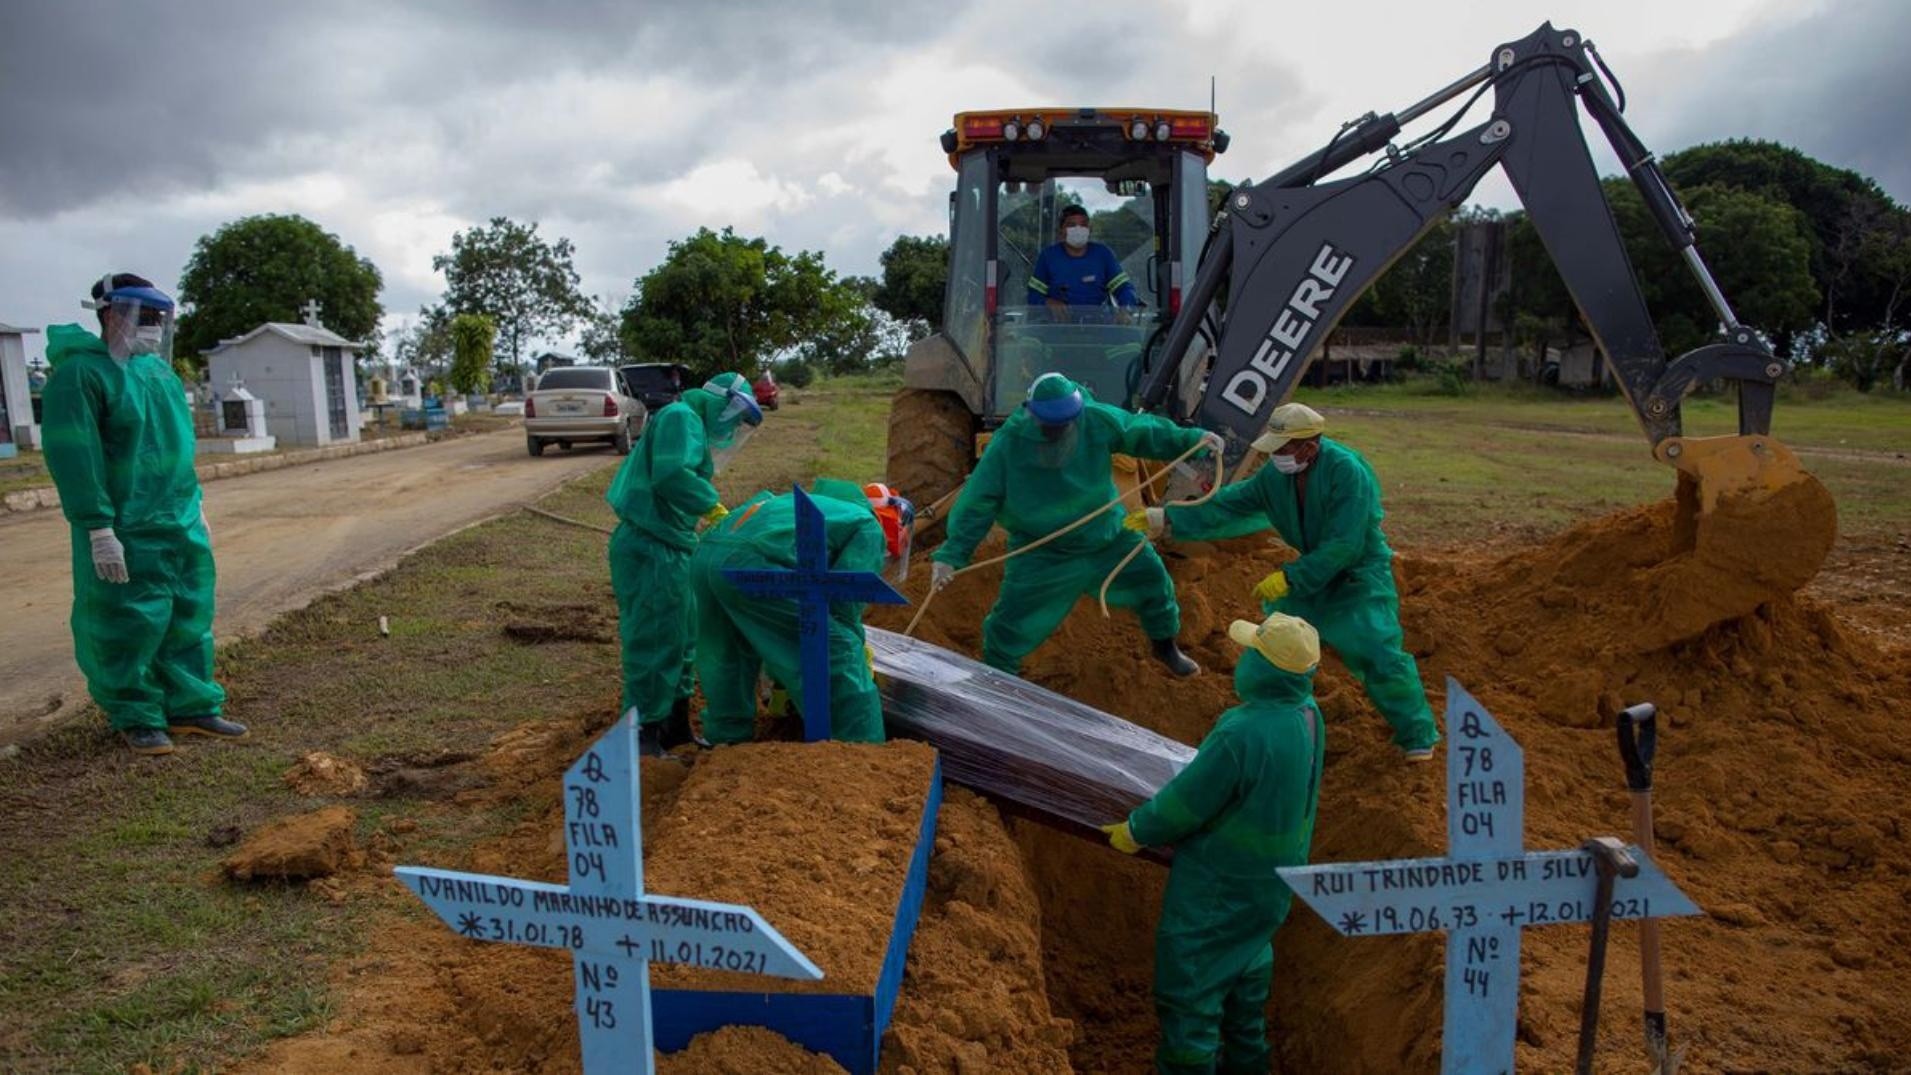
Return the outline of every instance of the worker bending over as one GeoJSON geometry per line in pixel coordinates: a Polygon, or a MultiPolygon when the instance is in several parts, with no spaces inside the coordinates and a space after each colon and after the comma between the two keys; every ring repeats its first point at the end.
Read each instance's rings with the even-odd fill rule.
{"type": "Polygon", "coordinates": [[[1142,847],[1173,847],[1174,855],[1156,935],[1154,995],[1162,1035],[1156,1051],[1157,1070],[1165,1075],[1268,1072],[1271,1058],[1263,1018],[1271,987],[1272,937],[1289,912],[1293,895],[1276,870],[1306,864],[1315,821],[1324,752],[1324,726],[1310,686],[1319,657],[1319,636],[1305,620],[1275,612],[1260,624],[1236,620],[1228,635],[1244,649],[1234,676],[1240,704],[1223,712],[1189,764],[1125,821],[1104,827],[1114,848],[1133,855],[1142,847]]]}
{"type": "Polygon", "coordinates": [[[697,627],[689,571],[699,527],[721,519],[726,513],[712,480],[721,465],[763,419],[748,382],[737,373],[727,371],[653,413],[608,490],[607,498],[619,521],[609,543],[609,566],[619,617],[624,709],[639,714],[639,751],[653,756],[692,740],[688,702],[695,686],[693,655],[697,627]]]}
{"type": "MultiPolygon", "coordinates": [[[[797,501],[794,493],[774,495],[766,491],[756,495],[706,532],[692,560],[698,623],[696,665],[705,695],[702,732],[713,745],[746,742],[755,736],[758,671],[767,670],[773,683],[792,697],[802,698],[801,617],[797,599],[747,596],[723,573],[728,570],[796,569],[797,501]]],[[[817,479],[811,499],[822,515],[828,566],[831,571],[897,572],[906,567],[914,519],[913,505],[877,483],[864,488],[843,480],[817,479]]],[[[844,741],[882,742],[884,738],[880,699],[872,675],[859,603],[831,602],[828,623],[831,738],[844,741]]]]}
{"type": "Polygon", "coordinates": [[[1380,526],[1383,517],[1378,480],[1365,460],[1351,448],[1323,436],[1325,418],[1304,404],[1288,403],[1274,409],[1267,430],[1252,446],[1270,455],[1269,464],[1245,480],[1228,485],[1205,504],[1132,512],[1124,525],[1181,540],[1214,540],[1250,535],[1272,527],[1300,557],[1265,577],[1254,590],[1265,611],[1281,611],[1307,619],[1359,680],[1373,704],[1392,728],[1394,742],[1411,762],[1428,761],[1440,737],[1413,657],[1404,651],[1397,592],[1391,569],[1392,553],[1380,526]]]}
{"type": "Polygon", "coordinates": [[[75,324],[48,326],[46,355],[53,369],[44,391],[45,458],[71,529],[74,599],[71,616],[76,657],[92,698],[135,754],[160,755],[173,752],[172,735],[188,733],[235,741],[247,737],[247,728],[220,715],[227,694],[214,678],[214,561],[195,468],[195,433],[185,388],[170,364],[175,302],[138,275],[121,273],[97,281],[85,306],[98,311],[100,337],[75,324]]]}
{"type": "MultiPolygon", "coordinates": [[[[1047,373],[1032,382],[1026,400],[993,436],[956,501],[948,521],[948,537],[934,554],[933,587],[946,587],[996,522],[1007,531],[1010,551],[1021,549],[1099,509],[1110,508],[1082,527],[1006,562],[999,595],[983,626],[983,661],[996,668],[1018,675],[1025,657],[1059,627],[1079,597],[1097,591],[1106,575],[1143,539],[1122,529],[1120,515],[1110,506],[1118,496],[1112,473],[1113,456],[1121,454],[1170,461],[1204,443],[1217,452],[1222,444],[1216,435],[1094,401],[1086,390],[1058,373],[1047,373]]],[[[1136,611],[1155,657],[1177,676],[1193,676],[1200,668],[1176,646],[1181,616],[1170,578],[1156,550],[1147,546],[1116,578],[1108,593],[1109,604],[1136,611]]]]}

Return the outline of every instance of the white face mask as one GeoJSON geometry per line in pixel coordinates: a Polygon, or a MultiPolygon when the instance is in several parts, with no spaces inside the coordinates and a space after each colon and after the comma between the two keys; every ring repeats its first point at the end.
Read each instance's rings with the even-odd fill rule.
{"type": "Polygon", "coordinates": [[[1291,475],[1299,474],[1307,468],[1306,463],[1294,457],[1282,455],[1274,455],[1270,457],[1273,466],[1282,474],[1291,475]]]}
{"type": "Polygon", "coordinates": [[[1068,227],[1064,231],[1065,244],[1074,248],[1084,248],[1089,241],[1090,229],[1085,226],[1077,225],[1068,227]]]}
{"type": "Polygon", "coordinates": [[[134,336],[135,342],[133,349],[134,353],[157,353],[164,339],[162,326],[141,326],[136,331],[134,336]]]}

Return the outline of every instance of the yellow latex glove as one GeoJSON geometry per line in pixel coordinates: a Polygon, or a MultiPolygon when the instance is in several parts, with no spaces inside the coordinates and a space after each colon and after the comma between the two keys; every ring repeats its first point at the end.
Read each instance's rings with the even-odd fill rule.
{"type": "Polygon", "coordinates": [[[1258,583],[1252,592],[1254,596],[1264,601],[1275,602],[1287,595],[1289,588],[1284,571],[1276,570],[1258,583]]]}
{"type": "Polygon", "coordinates": [[[873,647],[865,644],[865,654],[867,667],[872,676],[875,674],[875,657],[873,647]]]}
{"type": "Polygon", "coordinates": [[[1129,823],[1125,820],[1118,823],[1101,826],[1101,830],[1108,835],[1110,845],[1124,854],[1133,855],[1141,851],[1141,846],[1133,838],[1129,823]]]}
{"type": "Polygon", "coordinates": [[[701,517],[701,523],[706,528],[714,526],[722,521],[729,514],[729,510],[719,502],[701,517]]]}
{"type": "Polygon", "coordinates": [[[1165,529],[1165,513],[1162,508],[1150,507],[1133,511],[1124,518],[1123,525],[1124,529],[1144,534],[1152,540],[1161,537],[1165,529]]]}

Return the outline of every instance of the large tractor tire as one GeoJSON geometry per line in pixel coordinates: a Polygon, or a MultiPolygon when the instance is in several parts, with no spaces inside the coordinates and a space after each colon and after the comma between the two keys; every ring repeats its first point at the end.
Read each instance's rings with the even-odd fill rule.
{"type": "MultiPolygon", "coordinates": [[[[978,420],[958,395],[943,390],[902,389],[892,402],[888,430],[887,484],[911,500],[920,514],[955,490],[967,477],[973,461],[978,420]]],[[[915,540],[925,546],[941,541],[944,521],[953,503],[944,504],[933,519],[918,518],[915,540]]]]}

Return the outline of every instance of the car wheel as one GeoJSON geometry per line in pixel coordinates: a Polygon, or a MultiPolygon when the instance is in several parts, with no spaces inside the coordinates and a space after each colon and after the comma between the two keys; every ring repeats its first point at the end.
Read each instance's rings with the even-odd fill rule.
{"type": "Polygon", "coordinates": [[[628,424],[620,426],[612,441],[612,446],[617,455],[628,455],[632,446],[632,436],[628,424]]]}
{"type": "Polygon", "coordinates": [[[528,454],[533,457],[539,457],[543,454],[545,446],[544,442],[538,437],[527,435],[526,440],[528,454]]]}

